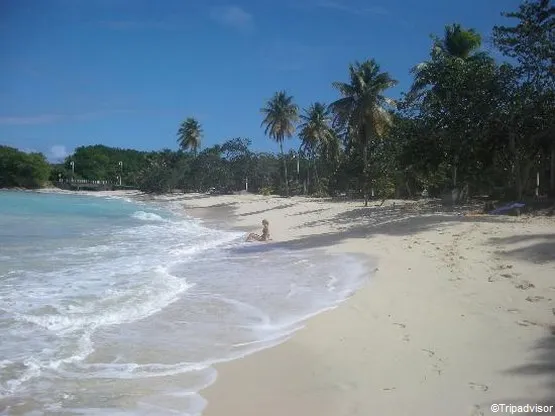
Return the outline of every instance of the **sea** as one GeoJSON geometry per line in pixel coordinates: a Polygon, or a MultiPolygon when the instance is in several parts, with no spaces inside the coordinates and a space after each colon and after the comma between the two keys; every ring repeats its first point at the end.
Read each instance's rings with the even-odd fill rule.
{"type": "Polygon", "coordinates": [[[336,306],[356,291],[369,278],[365,266],[357,257],[345,254],[332,254],[311,250],[294,250],[275,243],[245,243],[245,233],[227,229],[217,229],[187,215],[179,202],[145,202],[118,197],[12,191],[0,191],[0,415],[201,415],[207,403],[201,391],[217,380],[214,364],[236,359],[283,342],[303,326],[308,318],[336,306]]]}

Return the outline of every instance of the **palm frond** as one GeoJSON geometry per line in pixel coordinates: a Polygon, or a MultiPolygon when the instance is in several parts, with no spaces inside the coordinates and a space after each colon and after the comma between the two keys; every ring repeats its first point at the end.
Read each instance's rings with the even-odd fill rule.
{"type": "Polygon", "coordinates": [[[261,124],[263,126],[265,126],[265,134],[277,142],[282,142],[285,137],[291,137],[294,133],[296,129],[296,124],[298,120],[298,107],[293,101],[293,97],[288,95],[285,91],[275,92],[273,97],[267,102],[265,107],[260,110],[265,116],[261,124]]]}
{"type": "Polygon", "coordinates": [[[397,81],[385,72],[381,72],[380,67],[374,59],[363,62],[355,62],[349,66],[349,73],[350,83],[336,82],[332,84],[343,97],[332,103],[329,107],[333,114],[333,126],[342,131],[349,131],[353,133],[352,140],[367,141],[369,131],[379,136],[385,131],[385,127],[390,119],[387,115],[382,114],[382,106],[396,106],[395,101],[382,95],[384,91],[396,85],[397,81]]]}
{"type": "Polygon", "coordinates": [[[196,152],[200,147],[201,141],[203,134],[203,130],[199,122],[194,118],[190,117],[183,121],[178,129],[177,136],[178,136],[177,141],[180,147],[184,150],[190,149],[196,152]]]}

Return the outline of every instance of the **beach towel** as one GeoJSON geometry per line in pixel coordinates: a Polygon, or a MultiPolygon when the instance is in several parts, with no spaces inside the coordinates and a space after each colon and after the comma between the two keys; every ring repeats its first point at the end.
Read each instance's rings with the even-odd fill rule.
{"type": "Polygon", "coordinates": [[[490,215],[501,215],[509,212],[514,209],[520,208],[524,208],[525,204],[516,202],[514,202],[501,207],[489,212],[490,215]]]}

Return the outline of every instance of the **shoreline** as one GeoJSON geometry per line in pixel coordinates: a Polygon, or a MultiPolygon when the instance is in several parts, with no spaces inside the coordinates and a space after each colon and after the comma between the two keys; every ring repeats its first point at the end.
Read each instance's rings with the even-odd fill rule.
{"type": "Polygon", "coordinates": [[[371,280],[337,307],[312,317],[286,342],[240,359],[215,365],[218,375],[216,382],[201,392],[208,404],[203,415],[299,415],[436,414],[475,415],[490,414],[491,403],[534,403],[555,404],[554,362],[545,357],[555,346],[554,312],[555,284],[548,278],[555,273],[555,257],[546,249],[555,245],[555,220],[542,217],[466,217],[456,213],[413,212],[396,201],[387,201],[384,207],[370,206],[364,209],[359,202],[334,202],[298,197],[286,199],[253,195],[190,198],[183,202],[185,213],[213,223],[224,220],[235,230],[259,231],[261,218],[269,218],[274,245],[295,250],[317,248],[378,258],[378,266],[371,280]],[[545,258],[524,259],[536,251],[545,258]]]}

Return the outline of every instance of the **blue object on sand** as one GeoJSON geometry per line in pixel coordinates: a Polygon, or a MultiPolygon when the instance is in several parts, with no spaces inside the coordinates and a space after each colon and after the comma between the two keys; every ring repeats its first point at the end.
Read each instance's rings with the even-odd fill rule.
{"type": "Polygon", "coordinates": [[[522,208],[526,205],[524,203],[520,203],[514,202],[501,207],[489,212],[490,215],[498,215],[506,213],[514,209],[521,208],[522,208]]]}

